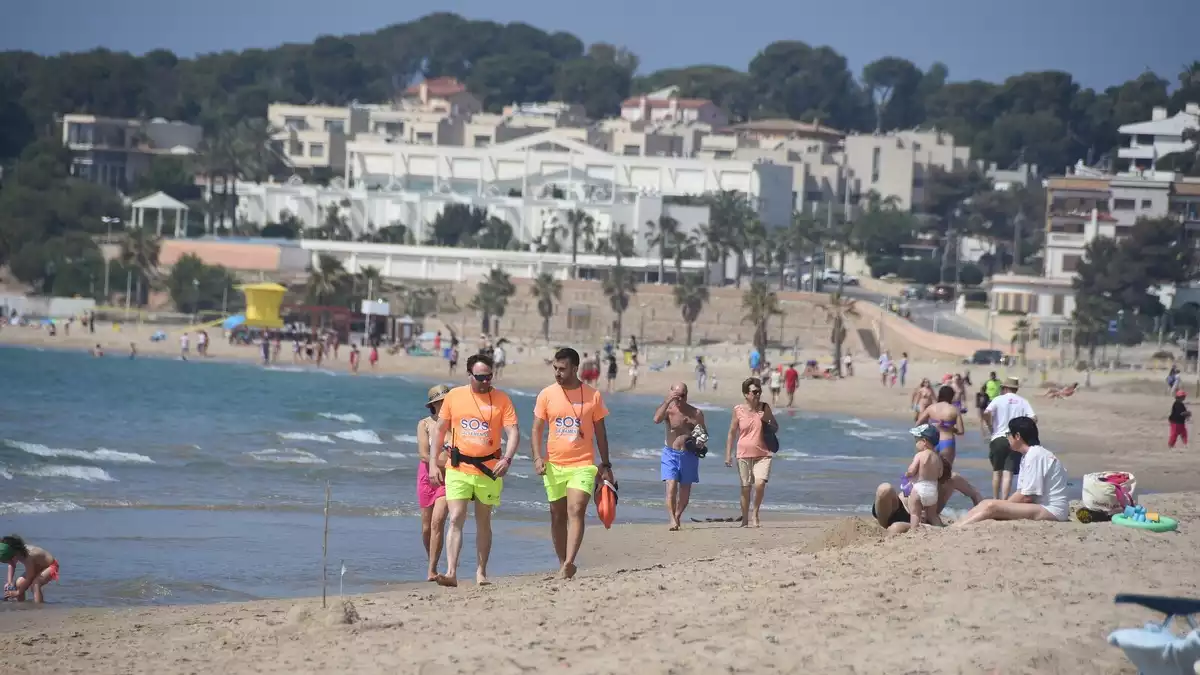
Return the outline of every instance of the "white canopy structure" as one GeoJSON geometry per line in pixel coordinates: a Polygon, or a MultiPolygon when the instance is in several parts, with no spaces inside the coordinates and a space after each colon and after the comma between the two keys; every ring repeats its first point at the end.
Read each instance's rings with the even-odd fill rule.
{"type": "Polygon", "coordinates": [[[134,226],[138,228],[144,228],[146,211],[152,210],[156,212],[156,236],[162,236],[164,221],[164,212],[175,212],[175,238],[186,238],[188,206],[165,193],[160,191],[152,195],[136,201],[132,203],[134,226]]]}

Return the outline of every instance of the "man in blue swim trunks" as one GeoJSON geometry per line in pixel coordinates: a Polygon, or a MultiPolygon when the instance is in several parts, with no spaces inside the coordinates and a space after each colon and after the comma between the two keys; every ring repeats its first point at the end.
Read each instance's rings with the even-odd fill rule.
{"type": "Polygon", "coordinates": [[[706,450],[704,443],[696,440],[694,433],[697,428],[705,430],[704,413],[687,402],[688,389],[685,383],[677,383],[672,386],[668,395],[654,413],[654,424],[668,424],[661,459],[660,476],[666,487],[666,506],[671,524],[670,531],[680,530],[683,514],[688,504],[692,485],[699,482],[699,466],[700,454],[706,450]]]}

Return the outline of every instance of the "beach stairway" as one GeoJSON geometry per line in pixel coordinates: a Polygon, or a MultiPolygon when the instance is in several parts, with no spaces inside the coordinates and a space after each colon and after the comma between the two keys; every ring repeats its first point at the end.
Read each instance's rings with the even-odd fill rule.
{"type": "Polygon", "coordinates": [[[880,355],[880,350],[874,332],[869,329],[859,328],[857,331],[864,351],[873,359],[878,359],[880,355]]]}

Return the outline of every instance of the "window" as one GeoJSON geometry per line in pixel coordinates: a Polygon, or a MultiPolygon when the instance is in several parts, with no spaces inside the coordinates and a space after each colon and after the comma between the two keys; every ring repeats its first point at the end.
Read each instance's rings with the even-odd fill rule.
{"type": "Polygon", "coordinates": [[[1039,310],[1039,302],[1040,296],[1035,294],[1030,294],[1026,296],[1027,300],[1027,306],[1026,311],[1030,314],[1037,314],[1039,310]]]}
{"type": "Polygon", "coordinates": [[[622,154],[626,156],[638,156],[641,154],[641,150],[640,146],[636,145],[624,145],[623,148],[622,154]]]}
{"type": "Polygon", "coordinates": [[[714,159],[728,159],[732,158],[732,151],[728,150],[715,150],[714,153],[714,159]]]}
{"type": "Polygon", "coordinates": [[[1141,202],[1141,209],[1148,210],[1152,208],[1152,200],[1148,199],[1143,199],[1141,202]]]}
{"type": "Polygon", "coordinates": [[[88,145],[93,143],[94,126],[90,124],[84,124],[72,123],[68,125],[68,143],[73,144],[83,144],[88,145]]]}
{"type": "Polygon", "coordinates": [[[344,132],[344,120],[324,120],[324,130],[327,132],[337,132],[341,133],[344,132]]]}
{"type": "Polygon", "coordinates": [[[1065,312],[1065,296],[1061,294],[1056,294],[1052,296],[1052,305],[1051,314],[1057,316],[1063,316],[1065,312]]]}
{"type": "Polygon", "coordinates": [[[487,147],[491,142],[491,137],[486,135],[476,135],[474,138],[474,147],[487,147]]]}
{"type": "Polygon", "coordinates": [[[877,146],[873,149],[872,158],[872,171],[871,182],[876,184],[879,180],[880,174],[881,152],[881,148],[877,146]]]}
{"type": "Polygon", "coordinates": [[[1131,199],[1113,199],[1113,210],[1134,210],[1136,205],[1135,200],[1131,199]]]}
{"type": "Polygon", "coordinates": [[[433,134],[430,132],[419,132],[415,134],[416,142],[420,144],[426,144],[433,145],[433,134]]]}
{"type": "Polygon", "coordinates": [[[1064,272],[1076,272],[1082,256],[1076,255],[1064,255],[1062,259],[1062,268],[1064,272]]]}
{"type": "Polygon", "coordinates": [[[1053,222],[1050,227],[1050,231],[1055,233],[1078,234],[1082,234],[1084,231],[1084,224],[1081,222],[1053,222]]]}
{"type": "Polygon", "coordinates": [[[590,330],[591,309],[587,307],[572,307],[568,309],[568,330],[576,330],[585,331],[590,330]]]}
{"type": "Polygon", "coordinates": [[[304,117],[284,117],[284,127],[293,130],[302,130],[307,129],[307,123],[304,117]]]}
{"type": "Polygon", "coordinates": [[[1119,238],[1126,237],[1130,235],[1132,230],[1132,226],[1126,225],[1117,225],[1115,228],[1115,237],[1119,238]]]}
{"type": "Polygon", "coordinates": [[[325,155],[325,145],[322,143],[310,143],[309,148],[309,156],[315,158],[323,158],[325,155]]]}
{"type": "Polygon", "coordinates": [[[303,156],[304,152],[303,149],[303,145],[300,141],[294,140],[290,140],[288,144],[288,156],[303,156]]]}

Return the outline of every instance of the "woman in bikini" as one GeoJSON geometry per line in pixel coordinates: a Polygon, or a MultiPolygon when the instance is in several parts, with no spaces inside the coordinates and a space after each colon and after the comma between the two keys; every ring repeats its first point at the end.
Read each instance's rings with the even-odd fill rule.
{"type": "Polygon", "coordinates": [[[956,437],[965,433],[963,415],[955,401],[957,393],[954,387],[943,386],[938,390],[937,402],[927,408],[918,416],[917,425],[928,423],[937,427],[939,434],[939,440],[935,449],[942,459],[943,471],[939,482],[943,483],[949,480],[952,474],[952,468],[956,455],[956,437]]]}
{"type": "MultiPolygon", "coordinates": [[[[429,481],[428,466],[429,455],[438,423],[438,413],[444,398],[451,389],[445,385],[436,385],[428,390],[427,408],[429,415],[418,422],[416,431],[420,461],[417,468],[417,494],[422,520],[422,537],[428,558],[427,580],[435,581],[438,574],[438,567],[443,547],[448,510],[446,499],[446,489],[444,485],[431,485],[429,481]]],[[[438,466],[444,467],[447,455],[441,452],[438,457],[438,466]]]]}

